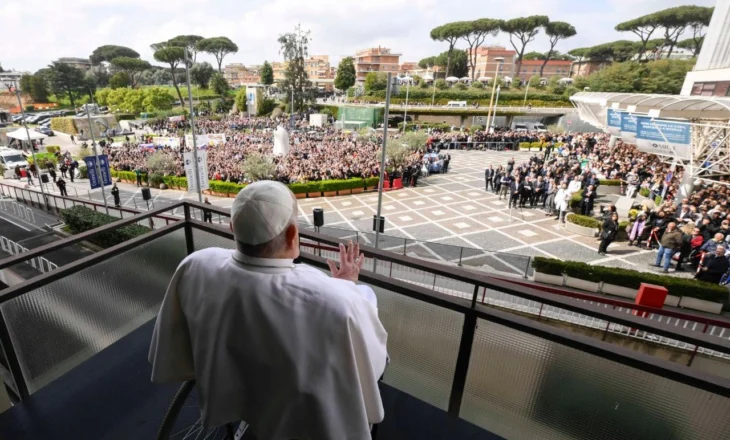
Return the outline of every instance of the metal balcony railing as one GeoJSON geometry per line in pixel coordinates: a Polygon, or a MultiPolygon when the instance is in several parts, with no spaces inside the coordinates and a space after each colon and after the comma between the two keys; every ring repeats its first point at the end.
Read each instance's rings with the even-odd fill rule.
{"type": "MultiPolygon", "coordinates": [[[[707,361],[728,369],[724,359],[705,355],[699,348],[730,354],[730,342],[724,338],[611,309],[603,304],[541,291],[527,283],[499,278],[363,246],[367,259],[360,281],[373,287],[378,297],[379,315],[389,335],[388,347],[392,362],[384,377],[385,383],[426,403],[505,438],[580,438],[603,439],[650,438],[727,439],[730,432],[730,379],[707,371],[707,361]],[[630,332],[643,332],[698,348],[687,353],[696,361],[689,367],[601,340],[601,331],[596,335],[561,328],[559,314],[569,314],[621,326],[630,332]],[[523,301],[523,311],[504,306],[506,298],[523,301]],[[535,304],[540,304],[539,314],[530,313],[535,304]]],[[[193,251],[213,246],[233,248],[232,233],[227,229],[195,219],[203,208],[225,217],[224,210],[182,201],[174,205],[127,217],[115,223],[1,260],[1,269],[136,222],[152,226],[151,232],[96,253],[4,290],[0,296],[0,342],[3,348],[6,383],[21,401],[155,317],[167,284],[179,262],[193,251]],[[181,219],[166,216],[172,209],[183,214],[181,219]]],[[[313,232],[301,232],[302,262],[327,271],[326,259],[340,240],[313,232]]]]}

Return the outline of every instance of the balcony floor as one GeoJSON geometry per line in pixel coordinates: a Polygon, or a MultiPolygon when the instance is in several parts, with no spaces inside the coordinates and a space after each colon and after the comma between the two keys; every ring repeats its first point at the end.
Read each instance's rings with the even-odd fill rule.
{"type": "MultiPolygon", "coordinates": [[[[151,367],[146,358],[154,322],[149,322],[73,370],[34,394],[28,399],[0,416],[0,438],[32,440],[102,440],[155,439],[164,414],[179,385],[158,385],[150,383],[151,367]]],[[[378,440],[398,439],[402,440],[415,439],[423,440],[454,439],[494,440],[500,438],[462,420],[448,416],[445,412],[384,384],[381,389],[387,418],[379,427],[378,440]]]]}

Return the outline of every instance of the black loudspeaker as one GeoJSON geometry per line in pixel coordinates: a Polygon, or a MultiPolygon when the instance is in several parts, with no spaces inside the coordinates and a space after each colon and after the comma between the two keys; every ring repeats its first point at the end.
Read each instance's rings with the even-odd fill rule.
{"type": "Polygon", "coordinates": [[[313,211],[313,216],[314,226],[319,227],[323,226],[324,224],[324,217],[323,215],[324,213],[322,208],[314,208],[313,211]]]}
{"type": "Polygon", "coordinates": [[[143,200],[147,201],[151,200],[151,194],[150,189],[145,187],[146,188],[142,188],[142,194],[143,200]]]}
{"type": "Polygon", "coordinates": [[[377,215],[373,215],[373,231],[379,231],[380,233],[384,233],[385,223],[385,217],[381,216],[379,223],[377,215]]]}
{"type": "Polygon", "coordinates": [[[49,183],[49,179],[48,174],[42,174],[40,175],[41,179],[41,182],[44,183],[49,183]]]}

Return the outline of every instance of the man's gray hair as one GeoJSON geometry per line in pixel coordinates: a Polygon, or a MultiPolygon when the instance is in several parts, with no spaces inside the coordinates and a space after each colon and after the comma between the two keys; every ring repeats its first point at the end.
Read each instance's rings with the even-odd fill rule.
{"type": "Polygon", "coordinates": [[[286,247],[286,241],[287,231],[291,225],[296,225],[298,221],[298,206],[296,198],[292,195],[294,209],[287,225],[281,233],[267,242],[256,245],[251,245],[245,244],[239,241],[236,241],[237,249],[245,255],[258,258],[272,258],[279,252],[286,247]]]}

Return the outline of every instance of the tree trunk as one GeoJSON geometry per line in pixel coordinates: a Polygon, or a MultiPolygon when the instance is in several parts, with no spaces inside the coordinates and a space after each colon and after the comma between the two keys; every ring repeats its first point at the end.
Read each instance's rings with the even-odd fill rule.
{"type": "Polygon", "coordinates": [[[67,87],[68,97],[69,95],[70,103],[72,108],[75,108],[75,102],[73,96],[72,90],[71,89],[67,87]]]}
{"type": "Polygon", "coordinates": [[[676,41],[672,41],[671,46],[670,44],[668,52],[666,58],[666,59],[670,59],[670,57],[672,53],[676,43],[676,41]]]}
{"type": "Polygon", "coordinates": [[[449,76],[449,72],[450,68],[453,46],[450,46],[450,47],[447,58],[447,64],[445,72],[445,78],[449,76]]]}
{"type": "Polygon", "coordinates": [[[184,101],[182,96],[174,73],[174,69],[171,69],[172,73],[173,71],[172,77],[172,81],[178,95],[180,101],[180,105],[184,108],[184,101]]]}

